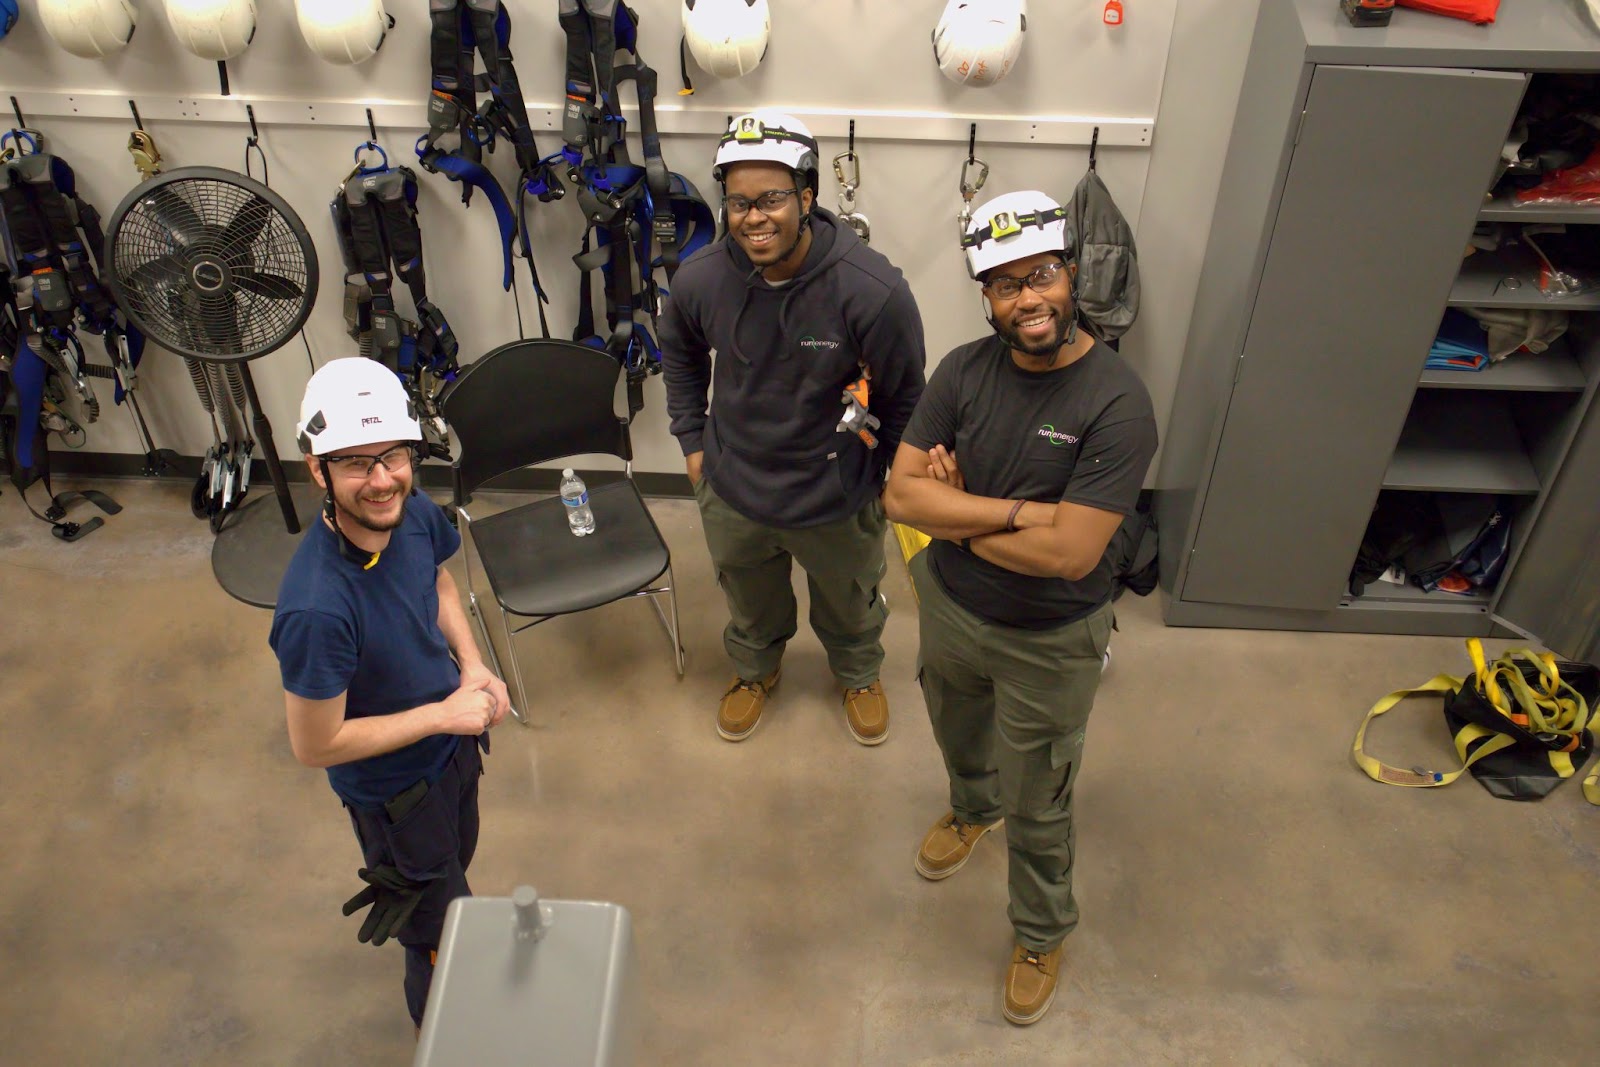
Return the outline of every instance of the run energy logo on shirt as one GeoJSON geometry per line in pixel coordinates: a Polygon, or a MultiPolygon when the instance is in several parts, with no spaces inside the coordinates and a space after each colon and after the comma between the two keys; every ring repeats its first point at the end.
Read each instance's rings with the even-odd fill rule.
{"type": "Polygon", "coordinates": [[[833,350],[840,347],[840,342],[835,340],[819,339],[808,335],[800,339],[799,346],[805,349],[822,349],[833,350]]]}
{"type": "Polygon", "coordinates": [[[1045,438],[1054,447],[1066,447],[1077,444],[1079,440],[1078,436],[1059,432],[1050,424],[1045,424],[1037,430],[1038,436],[1045,438]]]}

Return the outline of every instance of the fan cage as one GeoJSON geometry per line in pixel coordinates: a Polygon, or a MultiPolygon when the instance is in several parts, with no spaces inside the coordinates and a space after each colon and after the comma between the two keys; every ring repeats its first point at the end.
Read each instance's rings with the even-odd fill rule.
{"type": "MultiPolygon", "coordinates": [[[[150,340],[186,356],[217,361],[244,361],[277,349],[302,327],[314,301],[317,272],[315,250],[301,221],[281,198],[251,180],[222,170],[199,174],[174,171],[134,190],[119,209],[106,238],[112,285],[125,312],[150,340]],[[194,281],[198,264],[221,264],[228,283],[209,293],[194,281]]],[[[221,274],[207,266],[200,269],[209,282],[221,274]]]]}

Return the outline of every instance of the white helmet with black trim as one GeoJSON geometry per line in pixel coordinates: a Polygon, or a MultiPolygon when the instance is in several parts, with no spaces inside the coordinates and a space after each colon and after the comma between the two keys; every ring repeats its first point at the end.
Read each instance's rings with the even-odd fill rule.
{"type": "Polygon", "coordinates": [[[997,82],[1011,70],[1020,52],[1027,26],[1026,0],[949,0],[933,34],[933,51],[940,70],[950,80],[969,87],[987,87],[997,82]]]}
{"type": "Polygon", "coordinates": [[[969,274],[976,280],[992,268],[1044,252],[1057,252],[1070,261],[1074,256],[1067,224],[1069,211],[1045,193],[1033,189],[1000,194],[975,211],[962,241],[969,274]]]}
{"type": "Polygon", "coordinates": [[[66,51],[84,58],[101,58],[118,51],[127,45],[136,29],[138,10],[132,0],[40,0],[38,10],[40,21],[51,38],[66,51]]]}
{"type": "Polygon", "coordinates": [[[385,11],[383,0],[296,0],[297,15],[300,31],[308,46],[324,60],[339,65],[356,65],[377,54],[395,21],[385,11]]]}
{"type": "Polygon", "coordinates": [[[395,373],[379,362],[360,356],[334,359],[316,371],[307,382],[295,435],[303,453],[321,457],[343,448],[393,441],[420,442],[424,438],[413,404],[395,373]]]}
{"type": "Polygon", "coordinates": [[[257,0],[166,0],[166,9],[169,22],[180,43],[189,51],[204,59],[223,62],[242,54],[254,38],[257,25],[257,0]]]}
{"type": "Polygon", "coordinates": [[[814,193],[818,190],[819,152],[817,142],[805,125],[791,115],[763,109],[735,117],[719,142],[712,173],[716,182],[726,183],[726,168],[738,163],[763,161],[779,163],[804,178],[807,187],[814,193]]]}
{"type": "Polygon", "coordinates": [[[697,64],[709,73],[722,78],[739,77],[755,69],[765,56],[769,44],[771,20],[768,0],[683,0],[682,23],[685,41],[697,64]]]}

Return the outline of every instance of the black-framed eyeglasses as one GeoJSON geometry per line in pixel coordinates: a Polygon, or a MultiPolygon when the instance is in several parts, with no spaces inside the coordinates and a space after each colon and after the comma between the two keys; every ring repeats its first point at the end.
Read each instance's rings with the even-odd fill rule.
{"type": "Polygon", "coordinates": [[[363,480],[369,477],[380,462],[388,473],[396,474],[417,464],[421,458],[417,446],[410,443],[403,443],[385,451],[380,455],[363,455],[359,454],[323,457],[330,470],[343,478],[354,480],[363,480]]]}
{"type": "Polygon", "coordinates": [[[796,196],[799,190],[791,188],[768,190],[753,199],[736,194],[728,194],[723,197],[723,204],[729,216],[742,216],[748,213],[752,206],[758,208],[763,214],[770,215],[782,210],[791,196],[796,196]]]}
{"type": "Polygon", "coordinates": [[[1045,293],[1058,283],[1068,268],[1064,262],[1058,260],[1040,266],[1023,278],[1002,275],[991,278],[982,286],[985,291],[998,299],[1009,300],[1019,296],[1024,285],[1038,293],[1045,293]]]}

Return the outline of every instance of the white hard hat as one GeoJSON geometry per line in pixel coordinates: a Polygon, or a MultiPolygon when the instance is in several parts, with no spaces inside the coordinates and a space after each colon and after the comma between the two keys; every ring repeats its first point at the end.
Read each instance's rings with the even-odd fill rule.
{"type": "Polygon", "coordinates": [[[40,0],[38,13],[45,30],[58,45],[72,54],[86,58],[100,58],[120,50],[128,44],[136,27],[138,11],[132,0],[40,0]]]}
{"type": "Polygon", "coordinates": [[[234,58],[246,49],[255,35],[257,24],[257,0],[166,0],[166,8],[169,22],[180,43],[188,50],[204,59],[218,61],[234,58]]]}
{"type": "Polygon", "coordinates": [[[725,78],[739,77],[752,71],[765,56],[770,36],[770,13],[768,0],[683,0],[682,24],[687,47],[699,66],[715,76],[725,78]]]}
{"type": "Polygon", "coordinates": [[[975,212],[962,239],[969,273],[975,279],[991,268],[1044,252],[1059,252],[1070,260],[1073,256],[1067,228],[1068,210],[1044,193],[1032,189],[1003,194],[990,200],[975,212]]]}
{"type": "Polygon", "coordinates": [[[320,456],[348,447],[392,441],[419,441],[424,438],[411,401],[396,374],[381,363],[363,356],[331,360],[310,377],[302,400],[296,436],[303,453],[320,456]]]}
{"type": "Polygon", "coordinates": [[[1008,73],[1018,57],[1026,30],[1026,0],[949,0],[933,34],[934,56],[941,72],[952,81],[971,87],[984,87],[994,84],[1008,73]]]}
{"type": "Polygon", "coordinates": [[[762,161],[779,163],[806,177],[808,187],[815,191],[818,185],[818,144],[806,126],[793,116],[770,110],[758,110],[734,118],[719,143],[712,172],[715,180],[724,183],[727,167],[740,162],[762,161]]]}
{"type": "Polygon", "coordinates": [[[369,59],[381,48],[389,28],[393,26],[393,19],[386,14],[382,0],[296,0],[297,13],[300,30],[308,46],[327,62],[343,65],[354,65],[369,59]]]}

